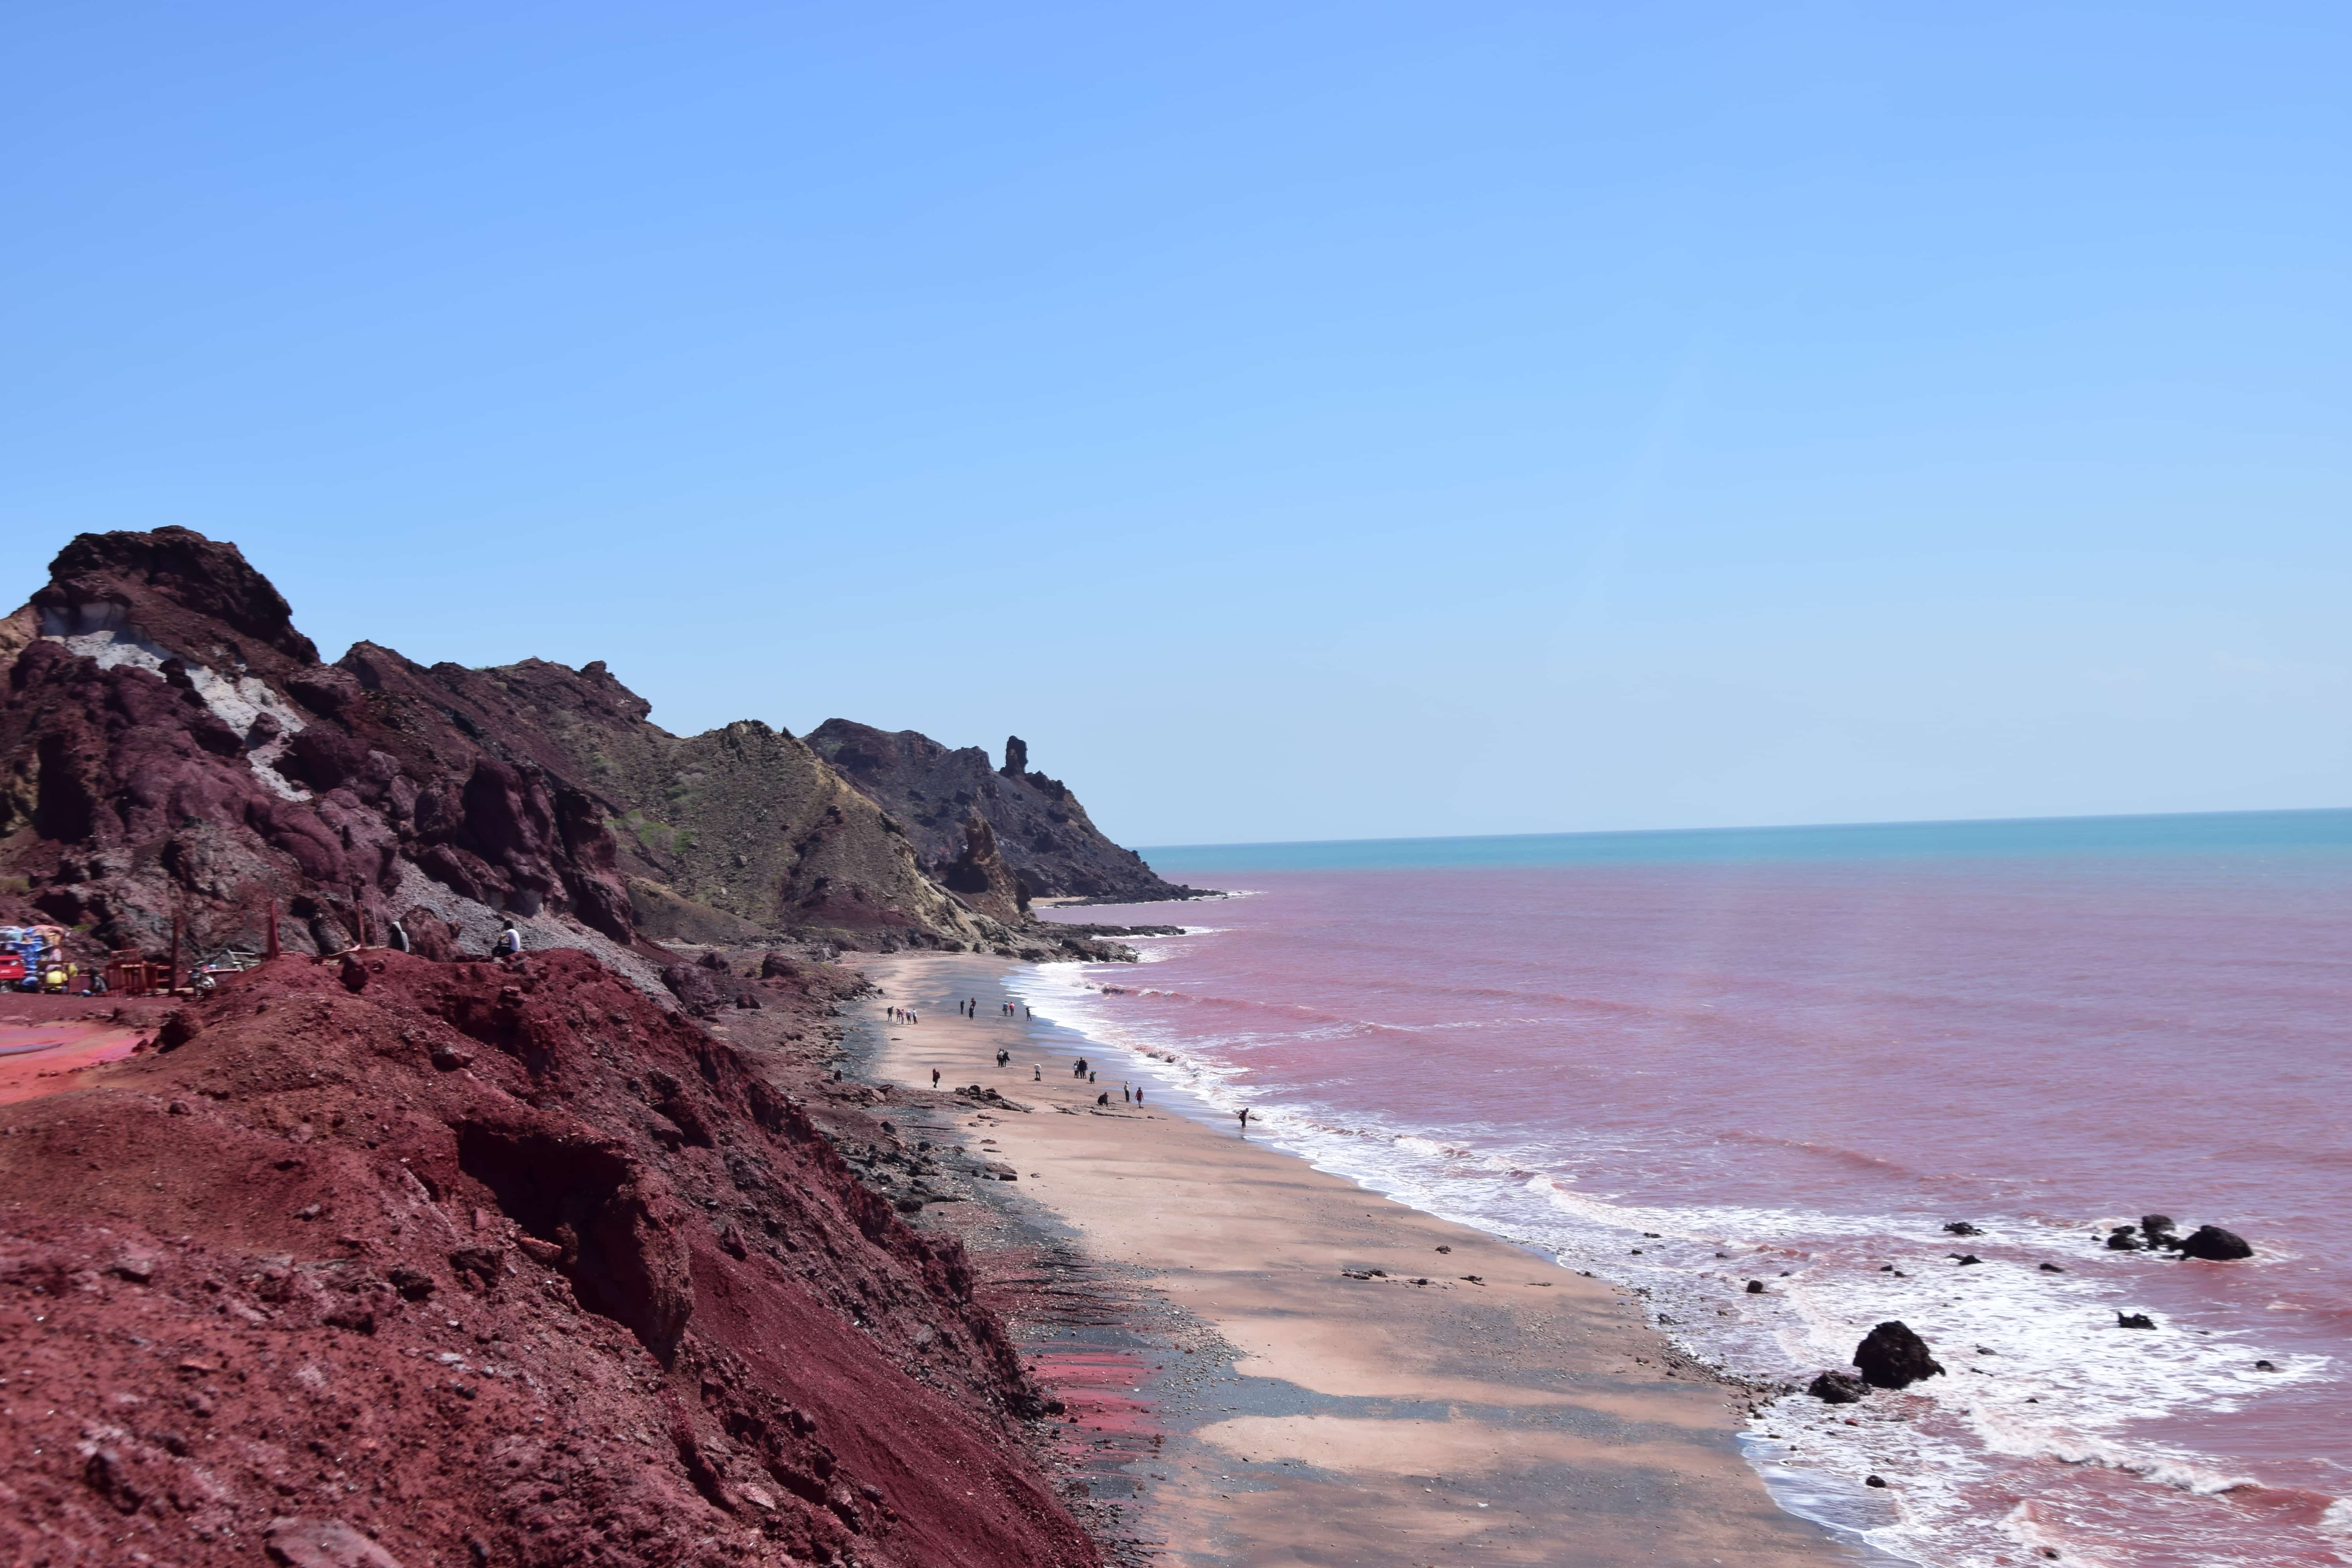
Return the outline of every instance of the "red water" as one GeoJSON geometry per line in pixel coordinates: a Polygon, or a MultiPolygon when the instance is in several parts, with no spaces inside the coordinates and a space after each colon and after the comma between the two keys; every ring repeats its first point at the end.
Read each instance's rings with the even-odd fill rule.
{"type": "MultiPolygon", "coordinates": [[[[1751,1454],[1786,1503],[1901,1557],[1941,1565],[2061,1561],[2171,1566],[2352,1561],[2352,1443],[2340,1380],[2352,1342],[2352,882],[2344,856],[2042,856],[1278,872],[1164,864],[1164,873],[1253,895],[1180,910],[1206,931],[1150,942],[1145,969],[1047,969],[1022,982],[1037,1013],[1139,1054],[1129,1071],[1193,1087],[1205,1107],[1252,1105],[1266,1133],[1328,1168],[1640,1288],[1670,1333],[1735,1372],[1794,1381],[1844,1362],[1871,1323],[1899,1317],[1927,1336],[1948,1374],[1847,1410],[1789,1397],[1757,1425],[1751,1454]],[[2237,1230],[2259,1249],[2253,1261],[2217,1265],[2104,1250],[2101,1232],[2152,1211],[2237,1230]],[[2118,1310],[2154,1315],[2155,1331],[2116,1328],[2118,1310]],[[1959,1240],[1941,1228],[1959,1219],[1988,1233],[1959,1240]]],[[[1171,905],[1125,912],[1164,921],[1171,905]]]]}

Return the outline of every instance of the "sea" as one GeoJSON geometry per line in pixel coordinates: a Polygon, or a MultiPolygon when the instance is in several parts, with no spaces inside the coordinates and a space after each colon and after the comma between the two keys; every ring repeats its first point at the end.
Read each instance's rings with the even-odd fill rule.
{"type": "Polygon", "coordinates": [[[1635,1292],[1653,1321],[1690,1353],[1737,1377],[1801,1388],[1887,1320],[1916,1330],[1947,1371],[1906,1392],[1836,1407],[1795,1391],[1768,1403],[1742,1442],[1776,1499],[1872,1555],[1946,1568],[2047,1562],[2172,1568],[2352,1563],[2352,810],[1175,847],[1144,851],[1164,877],[1231,893],[1213,901],[1053,910],[1062,920],[1184,923],[1181,936],[1139,939],[1143,965],[1045,965],[1013,978],[1034,1013],[1126,1054],[1118,1070],[1219,1117],[1251,1106],[1252,1131],[1363,1186],[1515,1241],[1635,1292]],[[2157,1213],[2242,1234],[2257,1256],[2228,1264],[2107,1248],[2111,1230],[2157,1213]]]}

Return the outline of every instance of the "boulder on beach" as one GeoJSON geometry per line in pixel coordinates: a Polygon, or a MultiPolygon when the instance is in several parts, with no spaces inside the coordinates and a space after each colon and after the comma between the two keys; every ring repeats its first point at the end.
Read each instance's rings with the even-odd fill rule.
{"type": "Polygon", "coordinates": [[[1868,1395],[1869,1386],[1862,1378],[1853,1373],[1824,1370],[1805,1390],[1811,1396],[1832,1405],[1842,1405],[1858,1403],[1868,1395]]]}
{"type": "Polygon", "coordinates": [[[1946,1370],[1933,1359],[1927,1342],[1900,1321],[1878,1323],[1862,1341],[1853,1358],[1864,1380],[1873,1386],[1897,1390],[1933,1375],[1942,1375],[1946,1370]]]}
{"type": "Polygon", "coordinates": [[[2206,1223],[2178,1245],[2182,1257],[2218,1261],[2243,1259],[2253,1256],[2253,1248],[2242,1237],[2221,1226],[2206,1223]]]}

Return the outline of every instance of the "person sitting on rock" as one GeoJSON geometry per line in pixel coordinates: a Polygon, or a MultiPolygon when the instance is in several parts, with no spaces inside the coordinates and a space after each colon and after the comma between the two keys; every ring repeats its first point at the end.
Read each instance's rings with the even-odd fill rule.
{"type": "Polygon", "coordinates": [[[522,951],[522,938],[514,924],[510,921],[505,924],[494,945],[494,956],[503,959],[519,956],[522,951]]]}

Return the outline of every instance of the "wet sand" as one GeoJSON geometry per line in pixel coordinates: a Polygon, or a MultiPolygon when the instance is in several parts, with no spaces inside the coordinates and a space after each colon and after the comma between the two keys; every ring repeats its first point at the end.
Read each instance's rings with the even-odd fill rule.
{"type": "Polygon", "coordinates": [[[1142,1485],[1130,1524],[1160,1562],[1191,1565],[1516,1563],[1763,1565],[1856,1563],[1860,1557],[1773,1505],[1732,1436],[1748,1395],[1676,1359],[1622,1292],[1515,1247],[1386,1200],[1237,1134],[1156,1107],[1121,1104],[1115,1052],[998,1013],[1004,963],[975,958],[879,959],[864,966],[885,994],[859,1004],[876,1079],[921,1088],[982,1084],[1030,1110],[939,1112],[966,1148],[1019,1172],[1002,1192],[1067,1226],[1080,1247],[1170,1304],[1188,1329],[1157,1333],[1133,1356],[1039,1359],[1049,1381],[1061,1369],[1072,1407],[1102,1413],[1104,1432],[1146,1410],[1158,1440],[1127,1444],[1125,1468],[1142,1485]],[[1097,1084],[1071,1078],[1075,1051],[1093,1057],[1097,1084]],[[920,1026],[887,1025],[884,1007],[913,1006],[920,1026]],[[960,1017],[953,998],[978,996],[979,1016],[960,1017]]]}

